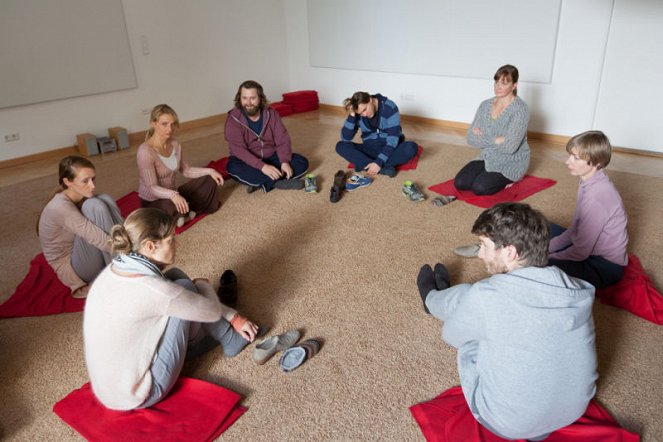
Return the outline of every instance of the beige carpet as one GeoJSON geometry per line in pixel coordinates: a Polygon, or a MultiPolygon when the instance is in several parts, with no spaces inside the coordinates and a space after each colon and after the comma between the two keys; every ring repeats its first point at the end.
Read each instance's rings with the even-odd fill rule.
{"type": "MultiPolygon", "coordinates": [[[[343,118],[331,113],[315,112],[285,119],[296,150],[309,157],[312,171],[319,176],[320,194],[289,191],[247,194],[243,187],[229,181],[222,189],[223,208],[179,237],[178,263],[190,276],[216,279],[225,268],[233,268],[240,278],[240,311],[258,322],[271,325],[275,333],[298,327],[305,338],[316,337],[325,340],[321,352],[293,373],[281,373],[276,357],[261,367],[251,362],[251,348],[233,359],[226,359],[218,349],[186,365],[184,374],[216,383],[241,393],[249,411],[221,437],[230,440],[424,440],[407,408],[458,384],[454,349],[440,340],[441,323],[423,312],[414,281],[420,264],[441,261],[448,265],[454,283],[477,280],[486,276],[480,260],[463,260],[452,255],[451,248],[474,240],[469,228],[482,209],[458,201],[444,207],[408,202],[399,191],[404,180],[411,179],[424,188],[449,178],[476,153],[470,148],[437,142],[433,129],[405,124],[405,132],[425,147],[418,169],[399,174],[395,179],[380,177],[369,187],[345,195],[337,205],[328,201],[333,174],[346,163],[333,152],[343,118]]],[[[80,440],[79,436],[50,411],[55,402],[87,381],[82,344],[82,313],[0,320],[0,356],[1,438],[12,440],[80,440]]],[[[628,313],[596,303],[595,310],[600,376],[597,398],[624,427],[642,434],[645,441],[663,441],[663,424],[660,418],[663,378],[661,348],[663,329],[628,313]]],[[[27,271],[29,260],[40,250],[34,228],[36,217],[56,183],[55,172],[51,176],[1,188],[0,240],[5,261],[0,272],[1,301],[7,298],[27,271]]],[[[661,217],[663,179],[609,171],[622,194],[629,214],[630,251],[637,254],[659,288],[663,286],[661,217]]],[[[559,180],[557,185],[526,200],[558,223],[569,224],[574,208],[577,180],[569,176],[563,164],[539,153],[534,155],[530,173],[559,180]]],[[[134,154],[124,153],[97,159],[99,189],[118,197],[136,188],[136,170],[134,154]]],[[[196,166],[228,154],[219,127],[181,135],[188,160],[196,166]]]]}

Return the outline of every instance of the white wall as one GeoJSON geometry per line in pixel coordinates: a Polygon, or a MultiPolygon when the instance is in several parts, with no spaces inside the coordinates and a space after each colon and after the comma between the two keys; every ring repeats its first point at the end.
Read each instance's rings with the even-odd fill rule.
{"type": "MultiPolygon", "coordinates": [[[[184,121],[222,113],[229,109],[237,84],[251,77],[262,83],[269,98],[276,101],[284,91],[316,88],[323,103],[338,104],[356,90],[380,92],[395,99],[404,113],[451,121],[470,122],[480,101],[492,95],[492,81],[488,80],[319,68],[310,68],[306,0],[198,0],[191,2],[172,0],[122,0],[138,83],[137,89],[30,105],[0,110],[0,161],[24,156],[75,144],[75,134],[83,132],[105,135],[107,127],[122,126],[133,132],[147,128],[147,118],[140,111],[161,102],[172,104],[184,121]],[[142,55],[141,34],[149,39],[150,55],[142,55]],[[20,132],[20,141],[4,143],[4,135],[20,132]]],[[[658,136],[660,121],[659,103],[663,102],[663,31],[663,2],[655,0],[563,0],[552,82],[548,84],[520,83],[519,94],[530,104],[531,116],[530,130],[568,136],[592,128],[604,130],[618,146],[663,152],[663,144],[658,136]]],[[[361,56],[358,50],[348,56],[361,56]]]]}
{"type": "MultiPolygon", "coordinates": [[[[530,130],[568,136],[590,129],[603,129],[617,146],[663,152],[662,144],[655,130],[653,106],[663,98],[660,80],[663,76],[661,17],[663,3],[652,0],[565,0],[562,5],[552,80],[549,84],[520,82],[519,94],[529,104],[531,113],[530,130]],[[633,51],[646,53],[647,57],[634,56],[633,51]]],[[[492,80],[335,69],[310,67],[306,0],[287,0],[285,4],[291,84],[291,89],[317,89],[322,103],[340,105],[343,99],[357,90],[383,93],[396,101],[403,113],[451,121],[470,122],[480,101],[492,95],[492,80]]],[[[347,48],[348,57],[360,57],[363,47],[347,48]]],[[[513,11],[514,20],[518,18],[518,11],[513,11]]]]}
{"type": "Polygon", "coordinates": [[[140,112],[162,102],[170,104],[184,121],[222,113],[231,108],[234,95],[240,82],[250,78],[262,83],[269,98],[279,99],[289,86],[284,8],[282,0],[261,1],[257,0],[197,0],[189,3],[176,0],[122,0],[139,88],[124,91],[55,101],[0,110],[0,160],[11,159],[75,144],[75,134],[85,132],[106,136],[108,127],[121,126],[132,132],[147,129],[148,117],[140,112]],[[20,141],[4,143],[4,134],[20,132],[20,141]],[[150,54],[142,55],[141,35],[148,37],[150,54]]]}
{"type": "Polygon", "coordinates": [[[663,112],[663,3],[659,0],[617,0],[610,29],[604,70],[597,107],[595,125],[610,134],[611,141],[616,145],[663,152],[663,138],[660,134],[660,130],[663,112]]]}

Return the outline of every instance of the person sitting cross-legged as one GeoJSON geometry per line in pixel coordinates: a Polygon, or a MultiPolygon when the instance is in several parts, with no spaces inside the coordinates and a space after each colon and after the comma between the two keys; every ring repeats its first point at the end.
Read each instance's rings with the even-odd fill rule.
{"type": "Polygon", "coordinates": [[[357,172],[364,171],[371,177],[380,174],[392,177],[396,175],[395,167],[407,163],[418,153],[418,145],[414,142],[405,140],[400,123],[400,114],[397,105],[391,100],[380,94],[371,95],[360,91],[345,99],[343,104],[348,114],[341,131],[341,139],[336,146],[336,152],[349,162],[353,163],[357,172]],[[359,129],[363,143],[354,143],[353,139],[359,129]]]}
{"type": "Polygon", "coordinates": [[[268,105],[262,86],[255,81],[247,80],[240,85],[234,99],[235,107],[228,112],[224,133],[229,146],[230,156],[226,167],[228,174],[236,180],[246,185],[249,193],[259,189],[268,192],[275,188],[280,189],[302,189],[304,185],[300,178],[308,171],[308,161],[304,156],[292,152],[290,137],[278,113],[268,105]]]}

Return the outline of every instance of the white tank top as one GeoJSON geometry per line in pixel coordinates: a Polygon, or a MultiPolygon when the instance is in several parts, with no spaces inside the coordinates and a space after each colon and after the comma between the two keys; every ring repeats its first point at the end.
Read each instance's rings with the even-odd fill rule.
{"type": "Polygon", "coordinates": [[[169,157],[165,157],[158,154],[158,155],[161,160],[170,170],[175,171],[176,171],[178,167],[177,160],[175,153],[175,149],[173,149],[171,154],[169,157]]]}

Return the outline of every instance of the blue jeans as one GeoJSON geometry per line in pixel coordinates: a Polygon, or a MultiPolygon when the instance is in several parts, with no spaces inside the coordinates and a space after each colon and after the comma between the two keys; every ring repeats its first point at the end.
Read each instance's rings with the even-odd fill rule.
{"type": "MultiPolygon", "coordinates": [[[[618,282],[622,279],[624,271],[624,267],[607,260],[600,256],[596,255],[592,255],[582,261],[576,261],[556,259],[548,259],[548,265],[553,265],[564,271],[568,275],[585,280],[591,284],[596,288],[603,288],[614,284],[618,282]]],[[[557,224],[550,223],[551,238],[558,236],[567,230],[557,224]]]]}
{"type": "MultiPolygon", "coordinates": [[[[258,187],[262,187],[265,192],[271,191],[274,187],[276,181],[265,175],[262,171],[251,166],[234,156],[230,156],[226,168],[228,174],[236,180],[244,184],[258,187]]],[[[293,170],[293,178],[298,178],[304,175],[308,169],[309,162],[304,156],[293,153],[290,165],[293,170]]],[[[276,153],[271,156],[261,160],[265,163],[274,166],[280,170],[281,163],[276,153]]]]}
{"type": "MultiPolygon", "coordinates": [[[[336,152],[349,162],[355,164],[355,171],[362,171],[369,163],[374,162],[384,149],[385,143],[381,140],[377,142],[370,142],[358,143],[343,141],[339,141],[336,146],[336,152]]],[[[415,142],[409,141],[402,141],[396,148],[382,167],[394,167],[408,162],[418,153],[418,146],[415,142]]]]}
{"type": "MultiPolygon", "coordinates": [[[[146,399],[138,408],[148,408],[165,398],[174,386],[182,369],[185,360],[197,356],[213,349],[219,342],[227,356],[233,356],[239,353],[249,342],[233,329],[229,322],[222,318],[213,323],[198,323],[174,317],[169,317],[167,325],[159,343],[155,359],[150,368],[152,380],[152,385],[150,393],[146,399]]],[[[190,291],[198,292],[197,288],[184,272],[177,268],[173,268],[164,275],[168,279],[190,291]]]]}

